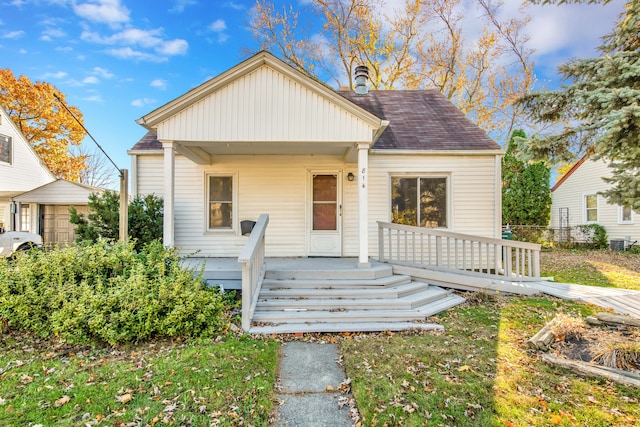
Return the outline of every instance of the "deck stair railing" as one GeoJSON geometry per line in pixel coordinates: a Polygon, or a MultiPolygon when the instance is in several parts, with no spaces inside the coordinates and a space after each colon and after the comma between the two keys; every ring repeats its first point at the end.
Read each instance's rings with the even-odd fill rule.
{"type": "Polygon", "coordinates": [[[268,214],[261,214],[256,222],[247,241],[238,258],[238,262],[242,263],[242,327],[246,332],[250,329],[257,302],[265,275],[266,270],[265,257],[265,234],[269,219],[268,214]]]}
{"type": "Polygon", "coordinates": [[[379,240],[379,260],[393,264],[469,274],[514,281],[540,280],[540,245],[530,243],[484,237],[450,232],[438,229],[410,226],[384,222],[378,222],[379,240]]]}

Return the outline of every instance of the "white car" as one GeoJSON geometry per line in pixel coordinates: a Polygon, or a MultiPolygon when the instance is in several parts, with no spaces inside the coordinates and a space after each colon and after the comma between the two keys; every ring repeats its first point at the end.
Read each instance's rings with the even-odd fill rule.
{"type": "Polygon", "coordinates": [[[34,233],[14,231],[4,231],[6,230],[0,226],[0,257],[11,257],[16,251],[27,250],[33,247],[42,248],[42,239],[40,235],[34,233]]]}

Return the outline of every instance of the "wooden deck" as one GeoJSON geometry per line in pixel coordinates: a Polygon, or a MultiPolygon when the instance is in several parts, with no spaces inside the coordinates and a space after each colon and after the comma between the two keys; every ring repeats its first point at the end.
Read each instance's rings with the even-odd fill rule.
{"type": "MultiPolygon", "coordinates": [[[[540,281],[513,282],[489,277],[423,268],[412,268],[371,260],[371,268],[358,268],[358,260],[354,258],[265,258],[266,272],[257,300],[249,332],[266,334],[277,333],[399,330],[415,328],[431,329],[439,326],[425,323],[425,318],[464,302],[453,290],[530,295],[543,293],[557,297],[596,305],[619,313],[640,318],[640,291],[540,281]]],[[[212,285],[218,285],[226,289],[241,289],[242,279],[241,265],[236,258],[190,258],[184,263],[198,271],[203,270],[204,278],[212,285]]]]}

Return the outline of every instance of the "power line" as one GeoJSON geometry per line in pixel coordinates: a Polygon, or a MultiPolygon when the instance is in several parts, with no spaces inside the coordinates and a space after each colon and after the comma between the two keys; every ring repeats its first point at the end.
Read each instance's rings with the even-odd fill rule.
{"type": "Polygon", "coordinates": [[[86,128],[83,124],[73,113],[55,92],[54,96],[58,101],[82,128],[86,134],[90,137],[100,150],[107,158],[113,165],[117,170],[121,180],[124,176],[122,171],[101,146],[86,128]]]}

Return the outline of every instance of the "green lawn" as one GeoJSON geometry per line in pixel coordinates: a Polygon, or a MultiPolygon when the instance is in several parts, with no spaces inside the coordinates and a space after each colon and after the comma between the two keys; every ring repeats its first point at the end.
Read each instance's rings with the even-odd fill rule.
{"type": "MultiPolygon", "coordinates": [[[[526,341],[559,312],[584,316],[602,310],[596,307],[544,297],[487,296],[476,294],[465,294],[471,301],[428,320],[444,325],[444,332],[428,332],[331,335],[322,339],[338,343],[361,417],[362,425],[507,426],[631,426],[640,424],[640,392],[605,380],[581,378],[567,371],[543,364],[539,355],[527,348],[526,341]]],[[[0,345],[0,426],[48,425],[186,425],[197,426],[268,425],[274,411],[278,341],[229,335],[216,340],[162,341],[117,348],[64,345],[55,340],[45,341],[14,333],[3,333],[0,345]]],[[[632,288],[639,283],[638,255],[563,251],[543,255],[542,272],[567,282],[632,288]]]]}
{"type": "Polygon", "coordinates": [[[229,337],[216,342],[207,341],[180,343],[167,342],[143,344],[127,349],[93,349],[89,347],[73,347],[4,336],[0,356],[0,426],[21,426],[39,424],[46,426],[109,425],[190,425],[194,426],[223,425],[267,425],[273,406],[278,344],[271,340],[256,340],[244,337],[238,338],[229,337]]]}

